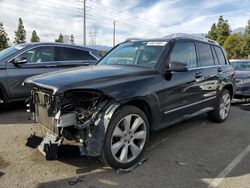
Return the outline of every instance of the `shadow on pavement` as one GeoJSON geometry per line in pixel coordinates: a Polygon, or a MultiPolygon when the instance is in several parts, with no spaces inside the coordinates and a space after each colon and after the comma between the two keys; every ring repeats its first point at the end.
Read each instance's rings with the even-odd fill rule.
{"type": "Polygon", "coordinates": [[[26,112],[26,107],[24,103],[25,102],[12,102],[14,103],[0,104],[0,125],[3,124],[24,124],[33,123],[29,119],[31,115],[30,114],[26,112]]]}

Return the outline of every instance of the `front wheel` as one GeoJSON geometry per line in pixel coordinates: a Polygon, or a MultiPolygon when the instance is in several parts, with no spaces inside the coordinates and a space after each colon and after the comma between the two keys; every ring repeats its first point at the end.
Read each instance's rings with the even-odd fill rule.
{"type": "Polygon", "coordinates": [[[104,146],[104,156],[111,167],[116,168],[128,168],[136,164],[140,159],[142,155],[149,136],[149,123],[147,117],[142,110],[134,106],[127,106],[122,107],[116,111],[111,120],[107,131],[104,146]]]}
{"type": "Polygon", "coordinates": [[[225,89],[224,89],[219,97],[219,100],[218,100],[214,110],[209,112],[208,113],[208,117],[211,121],[218,122],[222,122],[226,120],[229,114],[231,106],[231,100],[232,98],[229,91],[225,89]]]}

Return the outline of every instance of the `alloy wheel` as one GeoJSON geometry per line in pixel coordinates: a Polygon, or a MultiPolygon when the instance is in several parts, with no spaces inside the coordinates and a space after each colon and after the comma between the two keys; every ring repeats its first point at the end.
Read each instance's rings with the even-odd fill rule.
{"type": "Polygon", "coordinates": [[[147,130],[146,125],[143,119],[139,115],[135,114],[130,114],[121,119],[115,127],[111,138],[111,145],[110,145],[113,158],[118,162],[123,163],[128,163],[132,161],[139,156],[143,149],[146,141],[147,135],[147,130]]]}
{"type": "Polygon", "coordinates": [[[224,119],[222,120],[226,119],[229,113],[231,105],[231,99],[230,94],[226,92],[226,94],[225,92],[221,99],[220,108],[220,113],[221,119],[224,119]]]}

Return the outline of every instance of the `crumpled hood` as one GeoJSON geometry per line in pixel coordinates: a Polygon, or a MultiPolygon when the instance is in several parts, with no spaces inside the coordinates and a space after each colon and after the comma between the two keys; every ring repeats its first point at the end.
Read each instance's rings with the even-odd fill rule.
{"type": "Polygon", "coordinates": [[[84,88],[89,89],[97,89],[106,87],[108,85],[117,85],[120,83],[129,82],[140,79],[152,77],[159,76],[157,71],[152,69],[132,66],[116,65],[97,65],[95,66],[91,66],[71,69],[39,75],[28,78],[23,82],[26,84],[30,84],[34,86],[41,87],[53,90],[54,94],[58,93],[62,93],[67,90],[72,89],[84,88]]]}

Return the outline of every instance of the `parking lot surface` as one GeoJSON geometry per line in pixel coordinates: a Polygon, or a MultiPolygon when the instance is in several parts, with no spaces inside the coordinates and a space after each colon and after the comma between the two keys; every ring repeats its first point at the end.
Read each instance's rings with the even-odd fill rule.
{"type": "Polygon", "coordinates": [[[227,121],[220,124],[212,123],[207,120],[206,114],[193,119],[162,130],[152,135],[145,154],[146,161],[140,166],[128,173],[119,173],[109,167],[105,166],[95,158],[87,158],[78,156],[78,147],[68,144],[61,148],[59,154],[60,158],[55,161],[46,161],[43,155],[38,151],[25,146],[26,140],[29,136],[35,132],[38,136],[42,131],[29,120],[29,116],[21,102],[16,104],[0,105],[0,187],[6,188],[11,187],[44,187],[48,188],[65,187],[84,187],[91,188],[114,187],[169,187],[173,188],[188,187],[219,187],[226,188],[245,187],[250,187],[250,104],[237,104],[233,105],[231,112],[227,121]]]}

